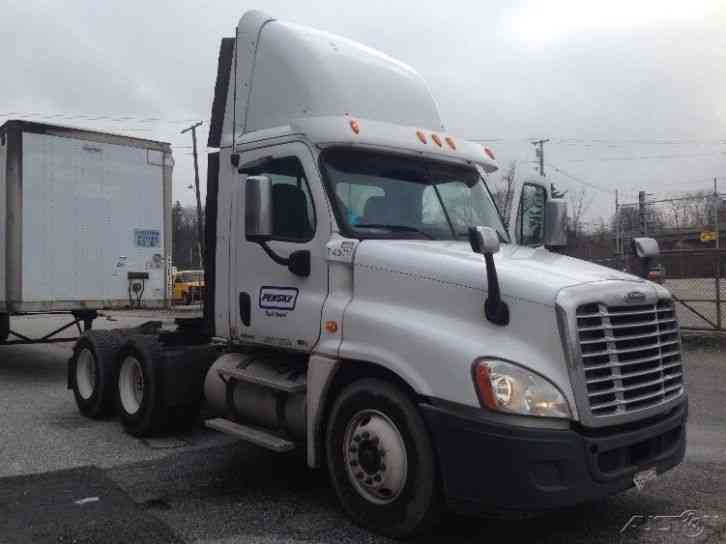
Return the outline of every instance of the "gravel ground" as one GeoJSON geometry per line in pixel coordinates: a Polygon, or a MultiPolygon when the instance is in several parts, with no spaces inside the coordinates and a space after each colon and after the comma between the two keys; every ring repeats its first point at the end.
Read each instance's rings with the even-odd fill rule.
{"type": "MultiPolygon", "coordinates": [[[[258,542],[387,542],[351,524],[338,509],[324,471],[310,471],[299,454],[276,455],[199,427],[189,433],[142,441],[124,434],[116,421],[89,421],[78,415],[70,392],[65,389],[65,365],[71,347],[57,345],[37,347],[0,347],[0,477],[36,473],[87,465],[97,465],[149,513],[165,523],[186,542],[207,543],[258,542]]],[[[726,538],[726,412],[723,393],[726,389],[726,344],[718,340],[687,339],[687,383],[690,397],[689,443],[685,462],[638,493],[635,489],[599,503],[586,505],[549,515],[515,521],[447,516],[436,530],[419,541],[432,542],[478,543],[492,540],[554,542],[725,542],[726,538]],[[705,517],[705,532],[696,539],[683,534],[683,523],[675,523],[670,531],[638,529],[619,533],[632,515],[678,515],[690,509],[705,517]]],[[[24,333],[37,333],[53,326],[58,318],[46,319],[18,319],[14,325],[24,333]]],[[[132,326],[149,319],[149,315],[113,314],[115,321],[99,320],[98,327],[132,326]]],[[[0,543],[3,538],[0,519],[0,543]]]]}

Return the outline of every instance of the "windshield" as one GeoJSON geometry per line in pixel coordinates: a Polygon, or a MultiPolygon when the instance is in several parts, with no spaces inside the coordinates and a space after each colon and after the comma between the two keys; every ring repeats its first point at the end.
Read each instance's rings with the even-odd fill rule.
{"type": "Polygon", "coordinates": [[[322,163],[327,179],[335,196],[338,218],[343,224],[341,228],[356,237],[393,238],[423,238],[435,240],[467,240],[469,226],[489,226],[496,230],[503,242],[509,240],[492,197],[478,171],[473,167],[448,164],[443,162],[357,149],[334,149],[324,153],[322,163]]]}
{"type": "Polygon", "coordinates": [[[346,148],[330,150],[323,154],[322,164],[327,179],[335,196],[338,217],[342,230],[356,237],[417,238],[440,240],[467,240],[469,226],[490,226],[498,232],[503,242],[509,240],[497,209],[479,172],[473,167],[455,165],[413,157],[346,148]]]}

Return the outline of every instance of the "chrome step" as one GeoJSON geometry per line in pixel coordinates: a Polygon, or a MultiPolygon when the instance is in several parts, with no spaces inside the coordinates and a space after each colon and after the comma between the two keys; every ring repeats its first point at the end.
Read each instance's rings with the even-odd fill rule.
{"type": "Polygon", "coordinates": [[[235,436],[246,441],[267,449],[277,452],[284,452],[289,451],[295,448],[295,443],[264,430],[254,427],[244,425],[222,418],[216,418],[205,421],[205,426],[229,435],[235,436]]]}
{"type": "Polygon", "coordinates": [[[292,394],[305,392],[306,388],[306,378],[305,374],[291,371],[280,373],[270,365],[254,364],[241,368],[223,368],[218,371],[220,376],[223,378],[251,383],[292,394]]]}

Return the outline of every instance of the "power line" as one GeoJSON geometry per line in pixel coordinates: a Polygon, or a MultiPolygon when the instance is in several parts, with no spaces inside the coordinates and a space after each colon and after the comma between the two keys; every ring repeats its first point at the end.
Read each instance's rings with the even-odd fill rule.
{"type": "Polygon", "coordinates": [[[565,159],[566,162],[586,162],[597,161],[601,162],[620,161],[647,160],[664,160],[682,158],[688,158],[723,155],[726,156],[726,150],[718,153],[704,153],[682,154],[666,154],[646,156],[614,157],[597,157],[577,159],[565,159]]]}
{"type": "MultiPolygon", "coordinates": [[[[550,142],[554,145],[614,145],[614,146],[626,144],[631,145],[726,145],[726,138],[717,138],[700,140],[694,139],[593,139],[563,138],[551,137],[550,142]]],[[[483,138],[476,137],[466,139],[473,142],[514,143],[530,143],[534,138],[501,138],[491,137],[483,138]]]]}
{"type": "Polygon", "coordinates": [[[0,113],[0,117],[13,117],[17,118],[24,117],[32,117],[41,119],[80,120],[92,122],[118,122],[155,123],[186,124],[196,121],[199,117],[189,118],[182,118],[176,119],[159,117],[151,115],[144,116],[116,114],[109,115],[70,113],[49,113],[27,112],[7,112],[0,113]]]}
{"type": "Polygon", "coordinates": [[[587,181],[582,179],[567,172],[553,165],[549,165],[551,169],[572,180],[599,191],[604,192],[610,194],[614,194],[614,190],[610,190],[587,181]]]}

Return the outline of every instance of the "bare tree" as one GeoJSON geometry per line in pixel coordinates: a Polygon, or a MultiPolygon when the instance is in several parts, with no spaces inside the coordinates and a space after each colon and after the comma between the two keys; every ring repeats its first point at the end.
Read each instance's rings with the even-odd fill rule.
{"type": "Polygon", "coordinates": [[[509,225],[511,210],[514,194],[514,186],[516,175],[516,167],[517,165],[515,161],[511,161],[507,166],[506,170],[502,171],[498,181],[494,184],[493,191],[493,195],[497,206],[502,215],[506,226],[509,225]]]}
{"type": "Polygon", "coordinates": [[[663,214],[663,219],[665,226],[678,230],[690,228],[701,228],[711,223],[712,219],[712,212],[709,201],[710,193],[703,191],[699,191],[686,194],[684,199],[674,200],[669,201],[667,210],[663,214]]]}
{"type": "Polygon", "coordinates": [[[569,224],[571,232],[574,234],[575,239],[577,239],[582,230],[584,216],[588,211],[592,203],[592,197],[588,195],[587,189],[583,186],[578,191],[567,191],[570,211],[569,216],[569,224]]]}

